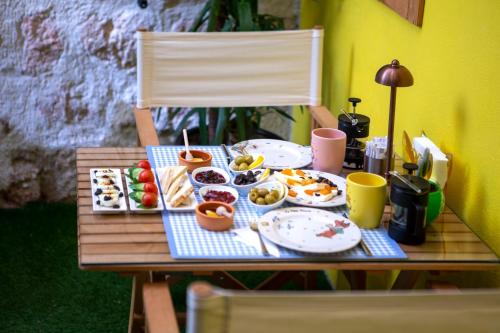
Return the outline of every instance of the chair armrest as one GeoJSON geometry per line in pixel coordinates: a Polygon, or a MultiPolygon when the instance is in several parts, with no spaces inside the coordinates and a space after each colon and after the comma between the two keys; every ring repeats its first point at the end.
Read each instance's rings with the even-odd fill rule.
{"type": "Polygon", "coordinates": [[[158,283],[148,283],[143,286],[143,294],[145,317],[147,329],[147,333],[179,333],[179,328],[176,319],[175,311],[168,286],[167,282],[162,282],[158,283]]]}
{"type": "Polygon", "coordinates": [[[318,127],[331,128],[338,128],[338,122],[337,118],[333,115],[331,113],[325,106],[309,106],[309,111],[313,119],[313,123],[314,123],[320,126],[318,127]]]}
{"type": "Polygon", "coordinates": [[[144,109],[134,108],[134,112],[139,142],[141,146],[154,145],[159,145],[159,139],[156,132],[152,118],[152,115],[150,109],[144,109]]]}

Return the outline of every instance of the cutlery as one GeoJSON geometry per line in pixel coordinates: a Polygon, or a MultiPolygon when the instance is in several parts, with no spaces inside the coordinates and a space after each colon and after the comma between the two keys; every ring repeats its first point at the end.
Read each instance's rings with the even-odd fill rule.
{"type": "Polygon", "coordinates": [[[230,164],[231,162],[231,156],[227,147],[225,144],[221,144],[221,148],[222,147],[224,152],[226,156],[227,164],[230,164]]]}
{"type": "Polygon", "coordinates": [[[187,131],[186,129],[183,129],[183,133],[185,148],[186,152],[185,157],[185,159],[189,161],[194,159],[193,155],[190,153],[189,148],[189,144],[188,140],[187,131]]]}
{"type": "Polygon", "coordinates": [[[183,129],[183,133],[185,148],[186,151],[185,160],[193,162],[201,162],[204,160],[201,158],[197,158],[193,157],[193,156],[189,150],[189,144],[188,140],[187,131],[186,129],[183,129]]]}
{"type": "Polygon", "coordinates": [[[362,239],[361,238],[359,245],[360,243],[361,248],[362,248],[366,255],[370,257],[373,256],[373,255],[371,251],[364,240],[362,239]]]}
{"type": "Polygon", "coordinates": [[[262,237],[258,228],[258,224],[256,220],[251,220],[250,222],[250,226],[251,230],[256,232],[258,234],[261,247],[261,250],[264,256],[269,256],[270,254],[266,247],[265,243],[263,241],[262,237]]]}
{"type": "Polygon", "coordinates": [[[227,210],[224,206],[218,206],[216,210],[216,214],[220,216],[225,216],[229,218],[231,218],[232,215],[227,210]]]}

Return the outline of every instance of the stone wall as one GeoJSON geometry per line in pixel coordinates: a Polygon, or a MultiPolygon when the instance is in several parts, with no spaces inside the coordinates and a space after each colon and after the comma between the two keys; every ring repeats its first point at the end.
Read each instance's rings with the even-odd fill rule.
{"type": "MultiPolygon", "coordinates": [[[[0,207],[15,207],[34,200],[58,201],[75,199],[75,148],[94,146],[134,146],[136,142],[135,128],[131,108],[135,101],[135,55],[134,32],[140,26],[159,31],[184,31],[188,28],[206,0],[150,0],[148,8],[140,9],[135,0],[77,0],[67,1],[45,0],[2,0],[0,7],[0,207]]],[[[292,28],[296,25],[297,1],[292,0],[261,1],[261,11],[286,17],[287,25],[292,28]]],[[[171,129],[176,120],[169,119],[163,132],[163,143],[171,142],[171,129]]],[[[287,134],[288,124],[282,122],[273,130],[287,134]]]]}

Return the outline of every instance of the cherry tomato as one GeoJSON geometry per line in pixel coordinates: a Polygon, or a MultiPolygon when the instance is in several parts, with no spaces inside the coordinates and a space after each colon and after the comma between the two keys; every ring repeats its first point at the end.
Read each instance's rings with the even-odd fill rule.
{"type": "Polygon", "coordinates": [[[143,191],[148,193],[152,193],[156,194],[158,193],[158,189],[155,183],[144,183],[143,187],[143,191]]]}
{"type": "Polygon", "coordinates": [[[154,181],[154,176],[152,171],[150,170],[142,170],[138,175],[138,176],[137,180],[141,183],[153,183],[154,181]]]}
{"type": "Polygon", "coordinates": [[[144,207],[157,207],[158,197],[155,193],[144,193],[144,194],[141,199],[141,202],[144,207]]]}
{"type": "Polygon", "coordinates": [[[137,167],[149,170],[151,169],[151,167],[150,163],[146,160],[141,160],[137,163],[136,167],[137,167]]]}

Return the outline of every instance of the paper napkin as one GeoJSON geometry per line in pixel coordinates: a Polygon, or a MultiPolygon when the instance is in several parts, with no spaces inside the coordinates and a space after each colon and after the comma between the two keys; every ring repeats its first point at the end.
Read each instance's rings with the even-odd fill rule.
{"type": "MultiPolygon", "coordinates": [[[[261,252],[261,247],[258,233],[252,230],[248,227],[249,228],[241,228],[233,230],[234,234],[235,232],[234,240],[236,240],[254,248],[261,252]]],[[[261,237],[268,251],[272,256],[280,258],[280,252],[277,246],[273,243],[266,239],[267,238],[261,237]]]]}

